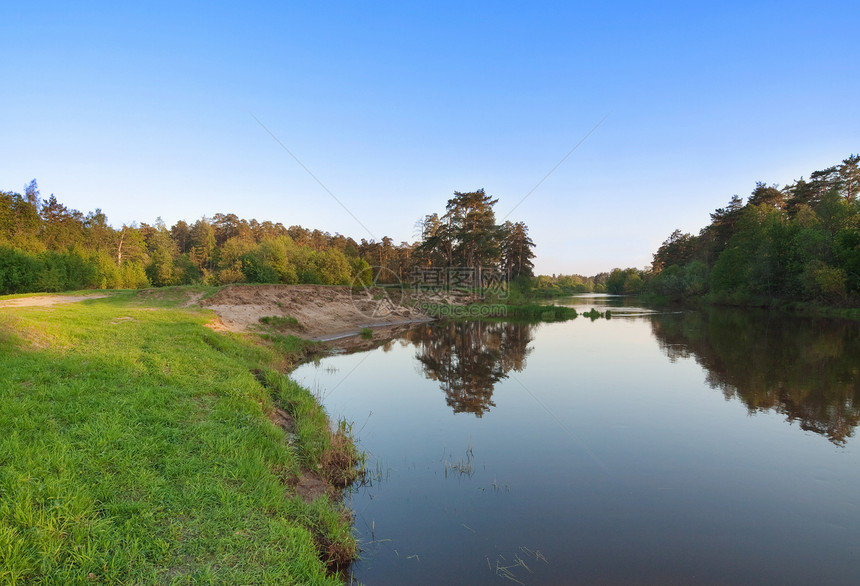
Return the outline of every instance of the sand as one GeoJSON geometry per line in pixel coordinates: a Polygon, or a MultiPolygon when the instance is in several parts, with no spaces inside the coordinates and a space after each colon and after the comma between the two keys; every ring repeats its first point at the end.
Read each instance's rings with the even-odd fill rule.
{"type": "Polygon", "coordinates": [[[232,285],[197,303],[215,311],[221,324],[213,324],[216,329],[222,328],[230,331],[241,332],[251,330],[260,323],[260,318],[271,316],[295,318],[299,324],[295,331],[296,335],[315,340],[329,341],[358,334],[363,327],[379,328],[428,321],[426,315],[414,308],[394,305],[399,299],[388,296],[384,290],[353,292],[350,288],[313,285],[232,285]]]}

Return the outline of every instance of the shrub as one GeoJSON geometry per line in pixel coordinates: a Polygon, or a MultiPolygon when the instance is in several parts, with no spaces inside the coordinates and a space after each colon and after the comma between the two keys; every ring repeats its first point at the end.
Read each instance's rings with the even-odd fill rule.
{"type": "Polygon", "coordinates": [[[29,292],[35,291],[35,284],[43,268],[43,264],[35,256],[13,248],[0,247],[0,295],[29,292]]]}

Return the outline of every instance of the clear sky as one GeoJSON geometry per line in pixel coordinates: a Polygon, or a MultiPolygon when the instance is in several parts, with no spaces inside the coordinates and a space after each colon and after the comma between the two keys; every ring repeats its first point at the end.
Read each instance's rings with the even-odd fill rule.
{"type": "Polygon", "coordinates": [[[441,212],[453,192],[481,189],[498,198],[497,217],[526,222],[537,245],[537,272],[591,274],[614,267],[645,267],[662,241],[676,228],[696,233],[735,194],[748,196],[757,181],[785,184],[860,151],[858,39],[860,11],[855,2],[685,2],[198,2],[3,2],[0,9],[0,189],[19,191],[35,177],[43,193],[84,212],[101,207],[111,224],[192,221],[221,212],[370,239],[414,240],[414,223],[426,213],[441,212]],[[535,189],[539,182],[581,141],[578,147],[535,189]],[[289,150],[320,182],[316,181],[283,147],[289,150]]]}

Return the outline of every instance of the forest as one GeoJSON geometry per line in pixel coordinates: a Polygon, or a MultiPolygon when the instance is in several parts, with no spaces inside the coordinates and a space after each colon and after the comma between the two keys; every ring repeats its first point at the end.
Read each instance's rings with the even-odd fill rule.
{"type": "Polygon", "coordinates": [[[285,227],[282,223],[241,219],[237,215],[217,213],[211,218],[203,217],[191,223],[182,220],[169,227],[159,218],[153,224],[139,223],[113,228],[100,208],[86,214],[61,204],[53,194],[43,202],[35,179],[24,188],[24,194],[0,191],[0,294],[90,289],[128,289],[191,284],[220,285],[235,283],[262,283],[348,285],[370,274],[366,269],[372,266],[386,268],[386,273],[406,284],[414,267],[499,267],[512,278],[532,276],[533,243],[523,222],[497,224],[493,207],[497,201],[481,190],[465,193],[455,192],[442,215],[435,213],[426,216],[416,224],[421,240],[396,244],[388,237],[367,241],[298,226],[285,227]]]}
{"type": "Polygon", "coordinates": [[[860,304],[860,202],[856,196],[860,185],[860,156],[852,155],[836,165],[811,173],[808,180],[801,178],[782,188],[758,182],[745,203],[739,196],[732,197],[727,206],[716,210],[710,216],[711,222],[696,235],[675,231],[663,243],[654,255],[648,289],[656,294],[678,299],[707,295],[716,302],[743,304],[760,304],[771,300],[804,301],[827,305],[854,306],[860,304]]]}
{"type": "Polygon", "coordinates": [[[644,294],[671,301],[689,301],[699,299],[721,304],[744,305],[771,305],[775,302],[801,302],[841,307],[860,307],[860,201],[857,196],[860,188],[860,156],[852,155],[836,165],[811,173],[808,179],[801,178],[783,187],[758,182],[747,199],[734,195],[726,205],[710,214],[711,222],[696,235],[675,230],[655,252],[651,267],[619,269],[589,277],[574,275],[538,276],[533,286],[545,296],[584,292],[602,292],[618,294],[644,294]]]}
{"type": "Polygon", "coordinates": [[[60,204],[53,195],[43,202],[35,179],[25,187],[24,194],[0,191],[0,294],[103,288],[115,289],[190,284],[266,283],[347,285],[367,274],[367,267],[384,267],[392,278],[407,284],[415,268],[440,267],[493,268],[515,281],[526,296],[550,297],[578,293],[644,294],[668,301],[705,300],[718,303],[744,305],[769,305],[775,301],[802,302],[841,307],[860,307],[860,155],[851,155],[840,163],[801,178],[784,187],[758,182],[746,200],[734,194],[726,206],[710,213],[711,222],[696,235],[675,230],[654,253],[651,267],[615,269],[595,275],[533,275],[534,244],[523,221],[497,224],[493,207],[498,201],[483,191],[455,192],[442,213],[429,213],[415,224],[417,241],[395,244],[391,238],[358,241],[342,235],[220,213],[191,222],[180,221],[168,228],[161,220],[112,228],[101,209],[85,214],[60,204]]]}

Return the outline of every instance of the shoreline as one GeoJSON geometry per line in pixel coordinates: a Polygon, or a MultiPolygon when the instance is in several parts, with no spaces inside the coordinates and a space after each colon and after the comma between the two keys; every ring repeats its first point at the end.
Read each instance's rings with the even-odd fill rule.
{"type": "MultiPolygon", "coordinates": [[[[29,448],[10,453],[7,469],[19,471],[15,478],[38,477],[53,484],[53,498],[81,504],[81,510],[68,517],[64,508],[52,508],[44,523],[64,523],[69,533],[47,554],[34,539],[49,530],[40,525],[40,501],[28,500],[29,483],[15,479],[3,499],[25,498],[21,505],[38,523],[13,537],[19,554],[0,563],[0,573],[8,571],[26,580],[67,582],[97,580],[160,584],[166,576],[191,578],[206,572],[226,583],[259,583],[265,577],[319,584],[344,583],[344,570],[357,553],[351,515],[340,499],[343,490],[363,473],[363,458],[356,448],[349,423],[329,416],[310,390],[293,381],[282,367],[301,358],[303,348],[261,343],[266,331],[252,328],[239,336],[205,327],[212,316],[197,302],[213,289],[174,288],[116,291],[103,295],[42,295],[0,300],[0,345],[4,374],[13,384],[7,414],[26,413],[5,421],[8,430],[29,448]],[[168,545],[145,556],[126,546],[125,535],[130,525],[142,542],[168,545]],[[129,511],[120,524],[103,514],[104,509],[129,511]],[[226,556],[237,561],[228,567],[213,566],[210,560],[226,556]],[[78,549],[89,542],[99,545],[83,558],[78,549]],[[277,539],[281,546],[275,551],[268,545],[277,539]],[[71,303],[101,298],[76,307],[71,303]],[[109,432],[115,440],[104,443],[109,432]]],[[[0,514],[0,528],[12,521],[0,514]]]]}

